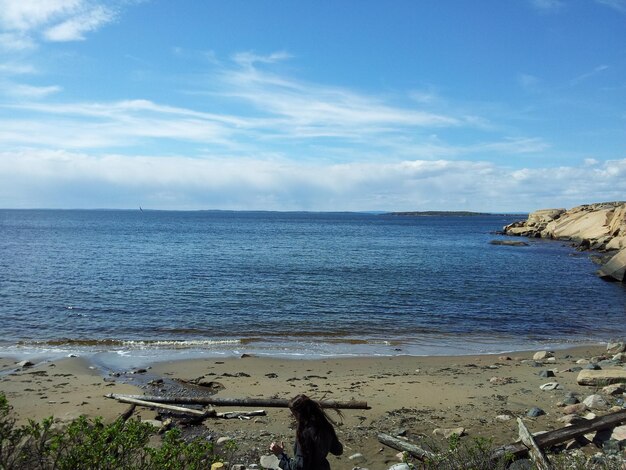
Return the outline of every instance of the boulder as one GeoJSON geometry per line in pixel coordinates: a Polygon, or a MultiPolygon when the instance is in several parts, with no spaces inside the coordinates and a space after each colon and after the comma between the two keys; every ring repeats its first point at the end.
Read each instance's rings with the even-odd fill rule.
{"type": "Polygon", "coordinates": [[[598,271],[598,275],[603,279],[613,281],[626,282],[626,249],[622,249],[615,255],[598,271]]]}
{"type": "Polygon", "coordinates": [[[587,370],[585,369],[579,372],[577,379],[577,383],[580,385],[598,386],[599,387],[621,382],[626,382],[626,370],[622,369],[587,370]]]}

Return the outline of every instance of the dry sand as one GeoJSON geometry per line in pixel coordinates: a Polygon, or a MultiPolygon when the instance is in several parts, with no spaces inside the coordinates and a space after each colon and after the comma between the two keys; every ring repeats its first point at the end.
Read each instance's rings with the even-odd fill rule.
{"type": "MultiPolygon", "coordinates": [[[[345,449],[343,457],[329,457],[333,469],[351,469],[358,465],[372,469],[381,469],[398,462],[397,452],[378,443],[377,432],[395,433],[404,429],[409,439],[416,440],[421,435],[433,436],[435,428],[464,427],[469,438],[479,436],[492,438],[495,445],[516,440],[517,424],[514,419],[503,421],[496,419],[497,415],[525,416],[528,409],[537,405],[548,414],[537,418],[524,418],[532,432],[563,427],[556,419],[563,415],[557,404],[567,391],[579,392],[582,398],[594,392],[593,388],[576,385],[577,372],[566,372],[578,359],[601,355],[606,349],[601,346],[556,351],[555,360],[534,368],[531,361],[534,351],[509,354],[510,361],[498,355],[443,357],[393,357],[308,360],[290,360],[255,357],[218,359],[212,358],[155,364],[143,378],[144,382],[158,377],[167,379],[192,379],[200,377],[220,383],[224,388],[217,393],[221,397],[273,397],[290,398],[301,392],[317,399],[351,400],[367,400],[370,410],[344,410],[342,424],[336,428],[345,449]],[[554,381],[561,383],[558,391],[541,391],[539,385],[554,381]],[[556,378],[541,378],[537,373],[548,368],[556,371],[556,378]],[[365,461],[349,460],[350,455],[362,453],[365,461]],[[490,382],[494,376],[502,379],[499,384],[490,382]]],[[[159,387],[145,386],[141,389],[103,377],[79,357],[50,363],[42,363],[33,367],[0,376],[0,390],[5,392],[19,419],[39,419],[52,415],[62,420],[80,415],[103,416],[107,421],[116,418],[127,406],[105,398],[105,393],[164,393],[159,387]]],[[[228,436],[236,440],[241,449],[251,453],[265,453],[271,440],[285,441],[289,450],[293,442],[292,420],[287,409],[267,408],[267,416],[249,420],[206,420],[205,425],[215,437],[228,436]]],[[[0,360],[0,369],[5,370],[15,366],[10,359],[0,360]]],[[[144,419],[154,418],[155,412],[145,409],[137,413],[144,419]]]]}

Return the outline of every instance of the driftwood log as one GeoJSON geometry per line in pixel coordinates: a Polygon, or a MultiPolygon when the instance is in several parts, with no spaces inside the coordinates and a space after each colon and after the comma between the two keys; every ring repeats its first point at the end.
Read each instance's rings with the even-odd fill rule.
{"type": "Polygon", "coordinates": [[[436,455],[434,453],[427,451],[414,444],[402,439],[397,438],[387,434],[381,433],[376,436],[380,442],[392,448],[405,452],[422,461],[429,459],[433,459],[436,455]]]}
{"type": "Polygon", "coordinates": [[[219,418],[230,419],[251,419],[251,417],[260,416],[266,416],[265,410],[258,410],[254,411],[248,411],[250,412],[242,411],[220,412],[216,413],[215,417],[219,418]]]}
{"type": "MultiPolygon", "coordinates": [[[[269,407],[288,408],[289,399],[269,398],[235,398],[213,397],[177,397],[155,396],[133,395],[107,394],[107,398],[122,399],[120,398],[143,400],[158,403],[176,404],[230,406],[259,407],[269,407]]],[[[322,408],[337,409],[370,409],[366,402],[362,401],[348,401],[320,400],[318,402],[322,408]]]]}
{"type": "MultiPolygon", "coordinates": [[[[626,420],[626,410],[622,410],[607,415],[566,427],[534,436],[530,435],[523,423],[520,427],[520,434],[525,434],[524,429],[531,439],[524,438],[531,447],[535,447],[541,451],[541,449],[548,449],[558,444],[580,438],[588,433],[615,427],[626,420]]],[[[409,442],[383,433],[377,435],[380,442],[392,448],[405,452],[422,461],[436,457],[436,455],[409,442]]],[[[494,463],[508,455],[520,458],[526,455],[530,449],[522,441],[496,448],[489,459],[494,463]]],[[[546,458],[546,466],[537,468],[552,468],[546,458]]]]}
{"type": "Polygon", "coordinates": [[[143,400],[135,398],[122,396],[115,396],[114,398],[121,402],[129,403],[135,405],[143,406],[153,408],[158,408],[179,413],[196,416],[197,417],[204,418],[215,414],[215,410],[199,410],[165,404],[147,400],[143,400]]]}
{"type": "Polygon", "coordinates": [[[553,470],[553,467],[542,450],[537,444],[534,438],[523,422],[521,418],[517,418],[519,429],[519,436],[522,442],[528,449],[529,454],[533,462],[538,470],[553,470]]]}
{"type": "MultiPolygon", "coordinates": [[[[570,426],[551,431],[538,435],[534,436],[535,443],[542,449],[547,449],[558,444],[580,437],[588,433],[614,427],[622,422],[626,422],[626,410],[622,410],[570,426]]],[[[491,460],[495,461],[509,454],[519,458],[523,456],[528,452],[528,448],[521,442],[503,446],[497,449],[492,453],[491,460]]]]}

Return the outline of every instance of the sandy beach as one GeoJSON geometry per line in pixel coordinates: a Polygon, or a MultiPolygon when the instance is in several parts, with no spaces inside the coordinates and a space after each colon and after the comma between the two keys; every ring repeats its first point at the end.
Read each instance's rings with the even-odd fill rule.
{"type": "MultiPolygon", "coordinates": [[[[342,420],[331,411],[330,416],[342,423],[336,428],[346,451],[342,457],[329,457],[334,469],[350,469],[356,466],[379,469],[398,462],[397,452],[378,443],[377,432],[404,433],[411,440],[419,439],[419,435],[434,436],[434,430],[463,427],[468,438],[483,436],[493,439],[495,445],[514,441],[518,435],[516,419],[505,419],[501,416],[523,417],[533,432],[555,429],[564,426],[558,419],[564,415],[558,404],[567,391],[578,393],[581,399],[595,392],[595,388],[576,385],[577,372],[568,370],[579,360],[605,355],[607,347],[601,345],[556,351],[552,360],[533,361],[534,351],[495,355],[443,357],[383,357],[300,360],[252,357],[218,359],[213,358],[155,363],[148,371],[116,377],[105,376],[82,358],[68,358],[8,372],[16,365],[11,358],[0,359],[0,366],[4,373],[0,378],[0,388],[7,396],[18,418],[22,421],[53,416],[59,420],[68,420],[83,414],[113,420],[128,406],[104,397],[106,393],[167,393],[170,379],[190,380],[198,378],[219,383],[218,397],[290,398],[301,392],[317,399],[366,400],[370,410],[344,410],[342,420]],[[537,418],[526,418],[526,412],[535,405],[547,413],[537,418]],[[559,382],[559,390],[542,391],[539,386],[547,382],[559,382]],[[543,370],[553,370],[556,376],[548,379],[538,375],[543,370]],[[149,380],[164,379],[164,384],[148,385],[149,380]],[[349,459],[355,454],[362,454],[362,458],[349,459]]],[[[287,409],[267,408],[267,416],[246,420],[207,419],[204,424],[215,438],[227,436],[236,440],[240,449],[249,454],[264,454],[271,440],[285,441],[289,449],[293,442],[290,413],[287,409]]],[[[134,416],[153,420],[156,412],[142,408],[134,416]]]]}

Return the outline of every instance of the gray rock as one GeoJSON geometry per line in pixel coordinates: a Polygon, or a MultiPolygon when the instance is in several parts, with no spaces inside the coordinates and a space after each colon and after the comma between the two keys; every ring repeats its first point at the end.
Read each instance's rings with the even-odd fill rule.
{"type": "Polygon", "coordinates": [[[350,460],[357,463],[361,463],[365,461],[366,459],[364,455],[360,453],[356,453],[351,455],[347,458],[350,460]]]}
{"type": "Polygon", "coordinates": [[[408,464],[404,463],[398,463],[400,464],[395,464],[388,468],[390,469],[387,470],[411,470],[411,468],[408,464]]]}
{"type": "Polygon", "coordinates": [[[586,365],[585,365],[584,369],[589,370],[601,370],[601,368],[598,364],[594,363],[590,363],[586,365]]]}
{"type": "Polygon", "coordinates": [[[554,357],[554,353],[551,351],[539,351],[534,354],[533,358],[535,361],[539,361],[554,357]]]}
{"type": "Polygon", "coordinates": [[[595,394],[589,396],[582,401],[589,409],[596,409],[594,410],[602,409],[607,409],[608,405],[607,401],[601,395],[595,394]]]}
{"type": "Polygon", "coordinates": [[[519,241],[503,240],[491,240],[489,243],[493,245],[510,246],[528,246],[530,245],[526,242],[519,241]]]}
{"type": "Polygon", "coordinates": [[[433,431],[433,434],[441,436],[445,438],[446,439],[448,439],[454,435],[461,436],[465,435],[465,428],[461,427],[457,427],[455,428],[438,428],[433,431]]]}
{"type": "Polygon", "coordinates": [[[547,414],[545,412],[545,411],[540,408],[536,407],[532,407],[532,408],[528,410],[527,415],[529,417],[536,417],[547,414]]]}
{"type": "Polygon", "coordinates": [[[34,366],[34,363],[31,362],[27,360],[24,360],[17,363],[16,362],[16,367],[21,368],[28,368],[34,366]]]}
{"type": "Polygon", "coordinates": [[[604,386],[615,383],[626,382],[626,370],[614,369],[615,370],[608,369],[606,370],[581,370],[577,378],[577,382],[579,385],[604,386]]]}
{"type": "Polygon", "coordinates": [[[511,463],[509,467],[508,466],[508,470],[530,470],[534,469],[532,461],[529,459],[520,459],[511,463]]]}
{"type": "Polygon", "coordinates": [[[555,373],[551,370],[543,370],[539,372],[538,375],[543,378],[548,378],[555,377],[555,373]]]}
{"type": "Polygon", "coordinates": [[[610,385],[606,386],[602,389],[603,393],[607,394],[608,395],[618,395],[623,394],[626,390],[626,384],[624,383],[617,383],[610,385]]]}
{"type": "Polygon", "coordinates": [[[560,388],[560,384],[556,382],[548,382],[550,383],[546,383],[540,386],[540,389],[544,391],[551,391],[560,388]]]}
{"type": "Polygon", "coordinates": [[[619,353],[626,352],[626,342],[620,341],[616,342],[609,342],[607,345],[607,351],[610,353],[615,354],[619,353]]]}
{"type": "Polygon", "coordinates": [[[567,394],[563,401],[561,402],[565,405],[572,405],[577,404],[580,402],[578,398],[576,396],[567,394]]]}
{"type": "Polygon", "coordinates": [[[218,445],[222,445],[228,442],[234,441],[233,440],[232,438],[227,436],[223,436],[218,439],[216,443],[218,445]]]}
{"type": "Polygon", "coordinates": [[[626,248],[622,249],[607,262],[598,272],[599,276],[604,279],[616,281],[625,282],[626,278],[626,248]]]}
{"type": "Polygon", "coordinates": [[[260,459],[259,463],[262,468],[269,469],[280,469],[279,464],[279,460],[275,455],[271,454],[272,455],[265,455],[260,457],[260,459]]]}

